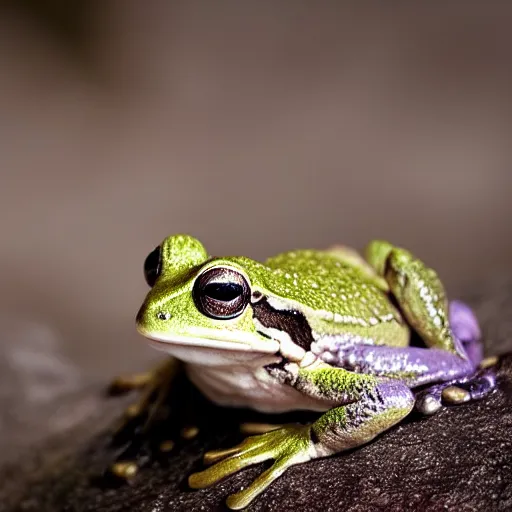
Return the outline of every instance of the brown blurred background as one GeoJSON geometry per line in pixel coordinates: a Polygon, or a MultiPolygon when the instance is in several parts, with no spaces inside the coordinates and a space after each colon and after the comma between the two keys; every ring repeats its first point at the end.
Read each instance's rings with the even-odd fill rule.
{"type": "Polygon", "coordinates": [[[38,332],[40,351],[62,344],[63,373],[76,366],[97,379],[107,379],[113,372],[140,369],[159,356],[146,347],[134,330],[133,318],[146,290],[141,268],[145,256],[169,233],[186,232],[196,235],[213,254],[242,254],[257,258],[295,247],[320,247],[341,242],[361,248],[371,237],[383,237],[410,248],[438,269],[452,291],[468,288],[486,275],[511,266],[512,123],[512,5],[505,2],[455,2],[441,6],[358,4],[336,2],[138,1],[61,1],[5,2],[0,10],[0,302],[2,343],[38,332]]]}

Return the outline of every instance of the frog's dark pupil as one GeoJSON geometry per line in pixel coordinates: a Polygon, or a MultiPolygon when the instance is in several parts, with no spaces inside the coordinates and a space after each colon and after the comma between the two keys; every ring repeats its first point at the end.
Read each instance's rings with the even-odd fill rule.
{"type": "Polygon", "coordinates": [[[204,290],[204,294],[209,297],[216,300],[224,302],[229,302],[233,300],[243,294],[243,288],[240,284],[234,283],[210,283],[205,286],[204,290]]]}
{"type": "Polygon", "coordinates": [[[232,319],[242,314],[250,300],[250,288],[246,280],[243,275],[233,269],[221,267],[215,267],[207,270],[200,275],[195,282],[192,292],[194,302],[198,310],[204,315],[210,318],[219,319],[232,319]]]}
{"type": "Polygon", "coordinates": [[[147,284],[152,288],[160,274],[161,269],[160,260],[160,247],[158,247],[150,253],[147,257],[144,263],[144,273],[147,284]]]}

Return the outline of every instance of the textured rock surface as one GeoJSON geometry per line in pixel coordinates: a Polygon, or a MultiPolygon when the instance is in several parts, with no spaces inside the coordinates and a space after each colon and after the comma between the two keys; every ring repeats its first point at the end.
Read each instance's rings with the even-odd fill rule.
{"type": "MultiPolygon", "coordinates": [[[[253,511],[314,510],[330,511],[419,510],[487,511],[512,510],[512,355],[504,355],[499,364],[499,389],[480,403],[446,409],[430,418],[413,416],[369,445],[349,453],[308,463],[291,469],[248,509],[253,511]]],[[[98,387],[77,392],[65,400],[69,404],[73,395],[79,403],[96,402],[96,412],[77,425],[71,421],[72,429],[53,437],[47,444],[4,466],[0,472],[0,511],[51,511],[198,511],[223,510],[225,497],[253,479],[265,466],[260,465],[242,472],[211,489],[196,491],[187,490],[186,477],[190,472],[201,467],[201,455],[205,449],[232,444],[238,440],[237,422],[244,414],[235,411],[221,416],[220,409],[205,405],[199,422],[213,426],[207,433],[205,429],[194,441],[179,443],[174,451],[143,471],[131,485],[106,487],[95,477],[113,454],[106,449],[107,436],[102,433],[113,417],[121,412],[124,400],[100,399],[98,387]]],[[[512,349],[512,281],[499,278],[469,297],[482,322],[488,353],[504,353],[512,349]]],[[[66,414],[78,414],[71,407],[66,414]]]]}

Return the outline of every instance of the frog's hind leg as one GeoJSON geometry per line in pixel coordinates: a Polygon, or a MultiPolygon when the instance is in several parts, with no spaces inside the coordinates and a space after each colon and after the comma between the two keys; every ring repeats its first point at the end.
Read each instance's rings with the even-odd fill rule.
{"type": "MultiPolygon", "coordinates": [[[[442,402],[455,405],[482,398],[496,387],[496,376],[493,369],[481,367],[479,371],[473,372],[463,378],[444,382],[430,387],[421,391],[416,394],[416,408],[426,414],[430,414],[438,410],[442,402]]],[[[474,368],[478,368],[483,360],[483,345],[481,339],[481,333],[477,318],[469,306],[462,302],[453,300],[449,304],[449,323],[456,342],[460,343],[463,351],[474,368]]]]}
{"type": "Polygon", "coordinates": [[[409,324],[419,335],[428,347],[443,349],[464,359],[468,359],[461,344],[453,335],[449,319],[448,304],[443,284],[434,270],[428,267],[407,250],[392,245],[387,242],[378,240],[370,243],[366,252],[368,261],[379,275],[385,279],[389,286],[389,290],[395,299],[403,315],[409,324]]]}
{"type": "Polygon", "coordinates": [[[375,270],[368,261],[366,261],[355,249],[345,246],[337,245],[328,248],[325,252],[339,260],[346,265],[359,270],[365,277],[380,289],[385,292],[389,291],[388,285],[383,277],[378,275],[375,270]]]}
{"type": "Polygon", "coordinates": [[[484,365],[483,356],[483,345],[481,339],[481,333],[477,318],[471,308],[463,302],[454,300],[449,303],[449,320],[453,335],[461,344],[467,357],[475,368],[480,366],[480,370],[464,378],[451,382],[450,381],[435,385],[419,392],[416,396],[416,405],[417,409],[427,414],[431,411],[435,412],[442,401],[449,404],[458,404],[482,398],[496,387],[496,377],[494,369],[484,365]]]}
{"type": "MultiPolygon", "coordinates": [[[[449,307],[443,285],[435,271],[427,266],[408,251],[394,246],[384,241],[376,241],[369,243],[366,255],[368,261],[378,274],[385,279],[404,316],[408,322],[420,336],[427,346],[445,351],[468,363],[466,375],[461,375],[465,381],[463,386],[483,391],[471,392],[463,388],[452,387],[450,392],[444,392],[445,400],[450,403],[461,403],[468,400],[473,396],[484,394],[483,390],[491,389],[495,384],[487,379],[481,380],[477,375],[473,386],[468,383],[482,357],[482,350],[480,342],[480,332],[477,321],[470,309],[461,302],[453,302],[449,307]]],[[[438,392],[431,394],[425,392],[422,396],[439,407],[438,392]]],[[[452,367],[448,367],[448,377],[442,380],[449,380],[452,367]]],[[[455,365],[460,366],[462,361],[455,365]]]]}
{"type": "Polygon", "coordinates": [[[416,347],[394,347],[361,345],[353,347],[339,349],[337,353],[331,353],[330,364],[334,366],[341,367],[354,372],[396,379],[406,383],[410,388],[436,383],[441,383],[419,392],[416,397],[416,408],[426,414],[431,414],[437,411],[441,406],[442,402],[453,405],[483,398],[496,386],[492,368],[475,373],[475,368],[469,360],[461,358],[442,349],[432,349],[416,347]]]}
{"type": "Polygon", "coordinates": [[[427,415],[437,412],[443,403],[450,405],[456,405],[481,399],[488,395],[496,386],[496,374],[493,368],[484,368],[473,374],[464,378],[446,382],[429,387],[416,393],[416,409],[420,412],[427,415]]]}
{"type": "Polygon", "coordinates": [[[461,350],[467,350],[468,357],[464,358],[442,349],[430,349],[415,347],[398,348],[398,347],[360,345],[335,349],[327,354],[327,361],[334,365],[362,373],[395,378],[405,382],[411,387],[423,386],[435,382],[439,383],[416,394],[416,408],[424,414],[432,414],[440,408],[442,403],[454,405],[482,398],[495,388],[496,382],[493,368],[476,371],[476,367],[481,360],[480,330],[476,319],[470,308],[461,302],[452,302],[449,309],[450,320],[456,344],[460,338],[465,346],[461,350]]]}
{"type": "Polygon", "coordinates": [[[180,370],[180,363],[176,360],[172,358],[168,358],[162,363],[158,365],[150,371],[138,374],[118,377],[112,381],[108,390],[109,394],[114,396],[134,390],[140,390],[141,394],[140,398],[126,409],[124,419],[120,423],[118,429],[122,429],[129,420],[145,414],[151,416],[151,410],[154,409],[155,401],[157,395],[161,396],[161,392],[168,389],[180,370]]]}
{"type": "MultiPolygon", "coordinates": [[[[448,381],[452,382],[458,379],[464,379],[475,372],[471,362],[441,349],[432,349],[417,347],[392,347],[380,345],[357,345],[349,348],[342,347],[335,353],[331,353],[329,358],[331,366],[340,367],[355,372],[400,380],[412,388],[438,382],[448,381]]],[[[324,361],[326,356],[322,354],[324,361]]]]}
{"type": "MultiPolygon", "coordinates": [[[[126,409],[125,413],[114,430],[110,443],[112,447],[120,449],[108,471],[121,479],[128,479],[135,476],[139,467],[151,458],[144,446],[147,442],[147,432],[157,424],[168,411],[168,399],[171,388],[177,376],[180,372],[180,363],[173,358],[169,358],[149,372],[131,376],[118,378],[113,381],[109,389],[110,394],[114,395],[127,392],[131,390],[141,390],[141,397],[126,409]]],[[[171,445],[171,441],[166,442],[164,449],[171,445]]]]}

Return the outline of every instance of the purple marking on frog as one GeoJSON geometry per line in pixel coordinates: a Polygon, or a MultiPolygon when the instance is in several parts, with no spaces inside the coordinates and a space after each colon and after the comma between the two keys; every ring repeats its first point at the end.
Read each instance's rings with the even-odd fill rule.
{"type": "Polygon", "coordinates": [[[346,334],[339,337],[324,338],[312,344],[311,350],[321,359],[333,365],[352,371],[394,378],[411,387],[434,384],[416,395],[417,400],[416,405],[417,409],[425,414],[432,414],[441,407],[443,389],[450,385],[455,385],[469,391],[471,401],[481,399],[496,387],[496,378],[493,369],[475,371],[482,358],[481,332],[475,315],[467,305],[459,301],[452,301],[449,306],[450,324],[459,356],[443,349],[411,347],[393,347],[369,344],[372,340],[346,334]]]}
{"type": "Polygon", "coordinates": [[[481,331],[476,316],[470,307],[461,301],[454,300],[449,303],[449,317],[451,326],[454,333],[462,342],[467,343],[480,341],[481,335],[481,331]]]}
{"type": "Polygon", "coordinates": [[[484,397],[486,395],[496,386],[496,374],[493,368],[488,368],[477,371],[478,372],[460,379],[445,382],[431,386],[428,389],[418,393],[417,397],[427,394],[440,401],[442,392],[447,387],[453,385],[466,390],[470,393],[471,400],[477,400],[484,397]]]}
{"type": "Polygon", "coordinates": [[[481,338],[481,331],[476,317],[470,307],[460,301],[455,300],[450,302],[449,307],[449,314],[450,324],[455,338],[460,341],[467,356],[476,368],[483,358],[483,346],[480,342],[481,338]]]}
{"type": "Polygon", "coordinates": [[[481,358],[480,330],[475,316],[470,308],[459,300],[450,303],[449,316],[457,350],[460,356],[441,349],[412,347],[393,347],[353,342],[362,338],[357,336],[348,341],[349,335],[342,335],[343,343],[337,338],[323,339],[312,345],[312,350],[321,359],[333,365],[357,372],[398,378],[412,387],[438,382],[447,382],[468,377],[474,373],[481,358]]]}
{"type": "Polygon", "coordinates": [[[311,345],[311,351],[324,361],[330,364],[355,371],[382,375],[386,373],[411,372],[417,374],[421,383],[432,382],[440,379],[446,371],[444,380],[461,377],[474,371],[482,359],[483,350],[480,341],[481,334],[478,322],[472,310],[467,305],[460,301],[452,301],[449,305],[449,317],[457,351],[461,358],[440,349],[429,349],[410,347],[401,348],[375,345],[373,339],[347,333],[335,336],[329,336],[323,337],[311,345]],[[470,360],[465,362],[464,357],[470,360]],[[426,376],[430,373],[431,377],[426,376]]]}
{"type": "Polygon", "coordinates": [[[386,404],[386,408],[391,407],[398,409],[408,409],[414,401],[414,396],[410,389],[402,382],[395,380],[387,380],[378,384],[378,393],[386,404]]]}
{"type": "Polygon", "coordinates": [[[404,382],[409,386],[413,387],[440,381],[452,380],[465,377],[472,374],[475,369],[471,362],[445,350],[413,347],[361,346],[356,346],[349,349],[341,349],[336,355],[331,364],[359,373],[365,373],[380,376],[394,377],[404,382]]]}

